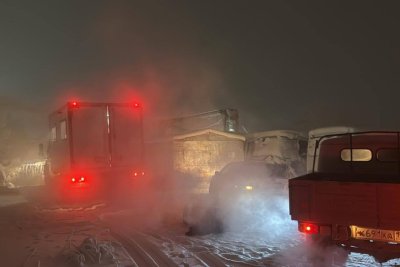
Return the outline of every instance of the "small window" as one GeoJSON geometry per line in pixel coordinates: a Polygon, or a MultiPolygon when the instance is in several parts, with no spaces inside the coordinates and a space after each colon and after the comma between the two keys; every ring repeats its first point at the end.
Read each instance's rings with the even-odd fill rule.
{"type": "Polygon", "coordinates": [[[386,162],[398,162],[399,160],[399,150],[395,149],[380,149],[377,153],[377,158],[379,161],[386,162]]]}
{"type": "Polygon", "coordinates": [[[56,128],[55,126],[51,128],[50,133],[50,141],[52,142],[56,141],[57,133],[56,128]]]}
{"type": "Polygon", "coordinates": [[[307,141],[299,140],[299,152],[300,156],[305,156],[307,155],[308,143],[307,141]]]}
{"type": "Polygon", "coordinates": [[[372,154],[371,150],[367,149],[343,149],[341,152],[341,159],[344,161],[370,161],[372,158],[372,154]]]}
{"type": "Polygon", "coordinates": [[[67,139],[67,132],[66,121],[64,120],[60,122],[60,139],[63,140],[67,139]]]}

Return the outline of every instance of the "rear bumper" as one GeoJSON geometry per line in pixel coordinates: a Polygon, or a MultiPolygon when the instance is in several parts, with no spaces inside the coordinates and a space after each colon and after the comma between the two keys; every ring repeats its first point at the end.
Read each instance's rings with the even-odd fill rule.
{"type": "Polygon", "coordinates": [[[400,243],[380,241],[367,240],[363,240],[352,238],[351,233],[350,226],[322,224],[318,224],[319,226],[319,234],[305,234],[308,236],[319,245],[325,244],[326,246],[327,243],[339,246],[348,251],[349,252],[354,252],[368,254],[375,257],[378,261],[385,261],[396,258],[400,258],[400,243]]]}
{"type": "Polygon", "coordinates": [[[375,257],[378,261],[383,262],[400,257],[400,243],[390,243],[378,241],[358,240],[352,238],[345,242],[332,241],[333,243],[341,247],[349,252],[353,252],[367,254],[375,257]]]}

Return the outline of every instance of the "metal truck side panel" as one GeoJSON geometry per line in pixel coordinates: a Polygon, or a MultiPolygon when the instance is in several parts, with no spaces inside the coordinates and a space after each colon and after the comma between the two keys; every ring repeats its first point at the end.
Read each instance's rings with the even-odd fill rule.
{"type": "Polygon", "coordinates": [[[129,166],[133,169],[138,165],[142,165],[143,152],[142,147],[142,140],[141,112],[138,110],[128,106],[123,107],[109,107],[109,114],[111,119],[110,132],[112,166],[115,167],[124,167],[129,166]]]}
{"type": "Polygon", "coordinates": [[[378,209],[379,219],[379,227],[390,229],[400,229],[400,184],[380,184],[377,188],[378,209]]]}
{"type": "Polygon", "coordinates": [[[108,130],[106,116],[107,111],[105,106],[96,107],[86,106],[82,106],[76,109],[71,109],[71,115],[72,149],[71,153],[72,157],[72,164],[75,169],[103,168],[109,166],[110,160],[108,152],[108,145],[109,145],[107,132],[108,130]]]}
{"type": "Polygon", "coordinates": [[[324,224],[357,225],[374,228],[389,229],[400,229],[400,197],[400,184],[346,182],[305,180],[290,179],[290,208],[292,219],[302,221],[312,221],[324,224]]]}
{"type": "Polygon", "coordinates": [[[66,138],[61,138],[61,124],[65,123],[67,134],[70,128],[68,121],[68,117],[67,108],[65,107],[53,113],[49,117],[50,139],[48,145],[48,158],[51,160],[48,162],[50,167],[49,171],[53,174],[61,173],[70,168],[71,163],[70,152],[70,145],[68,137],[66,138]],[[52,136],[52,132],[53,128],[55,131],[55,136],[52,136]]]}
{"type": "Polygon", "coordinates": [[[310,191],[311,187],[305,183],[305,185],[289,183],[289,197],[290,209],[290,213],[292,220],[310,220],[311,216],[311,209],[312,195],[310,191]]]}
{"type": "Polygon", "coordinates": [[[357,184],[326,181],[321,182],[317,182],[313,184],[313,201],[312,205],[311,220],[326,223],[334,222],[335,224],[352,225],[359,225],[376,226],[378,222],[377,213],[377,209],[376,188],[374,184],[357,184]]]}

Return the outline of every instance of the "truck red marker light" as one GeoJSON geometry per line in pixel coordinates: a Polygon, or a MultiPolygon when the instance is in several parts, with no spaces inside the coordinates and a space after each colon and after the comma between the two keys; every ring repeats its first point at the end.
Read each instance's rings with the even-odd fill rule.
{"type": "Polygon", "coordinates": [[[298,229],[300,230],[298,231],[308,234],[317,234],[319,233],[319,229],[318,225],[309,223],[299,223],[298,229]]]}
{"type": "Polygon", "coordinates": [[[72,101],[68,103],[70,108],[79,108],[80,106],[78,102],[76,101],[72,101]]]}

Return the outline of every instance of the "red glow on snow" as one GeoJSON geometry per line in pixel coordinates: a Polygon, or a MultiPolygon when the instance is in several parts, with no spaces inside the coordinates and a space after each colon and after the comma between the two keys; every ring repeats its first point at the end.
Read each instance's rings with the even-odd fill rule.
{"type": "Polygon", "coordinates": [[[86,178],[84,176],[80,176],[80,177],[81,178],[77,179],[74,177],[71,178],[71,182],[74,183],[79,182],[77,183],[82,183],[86,181],[86,178]]]}

